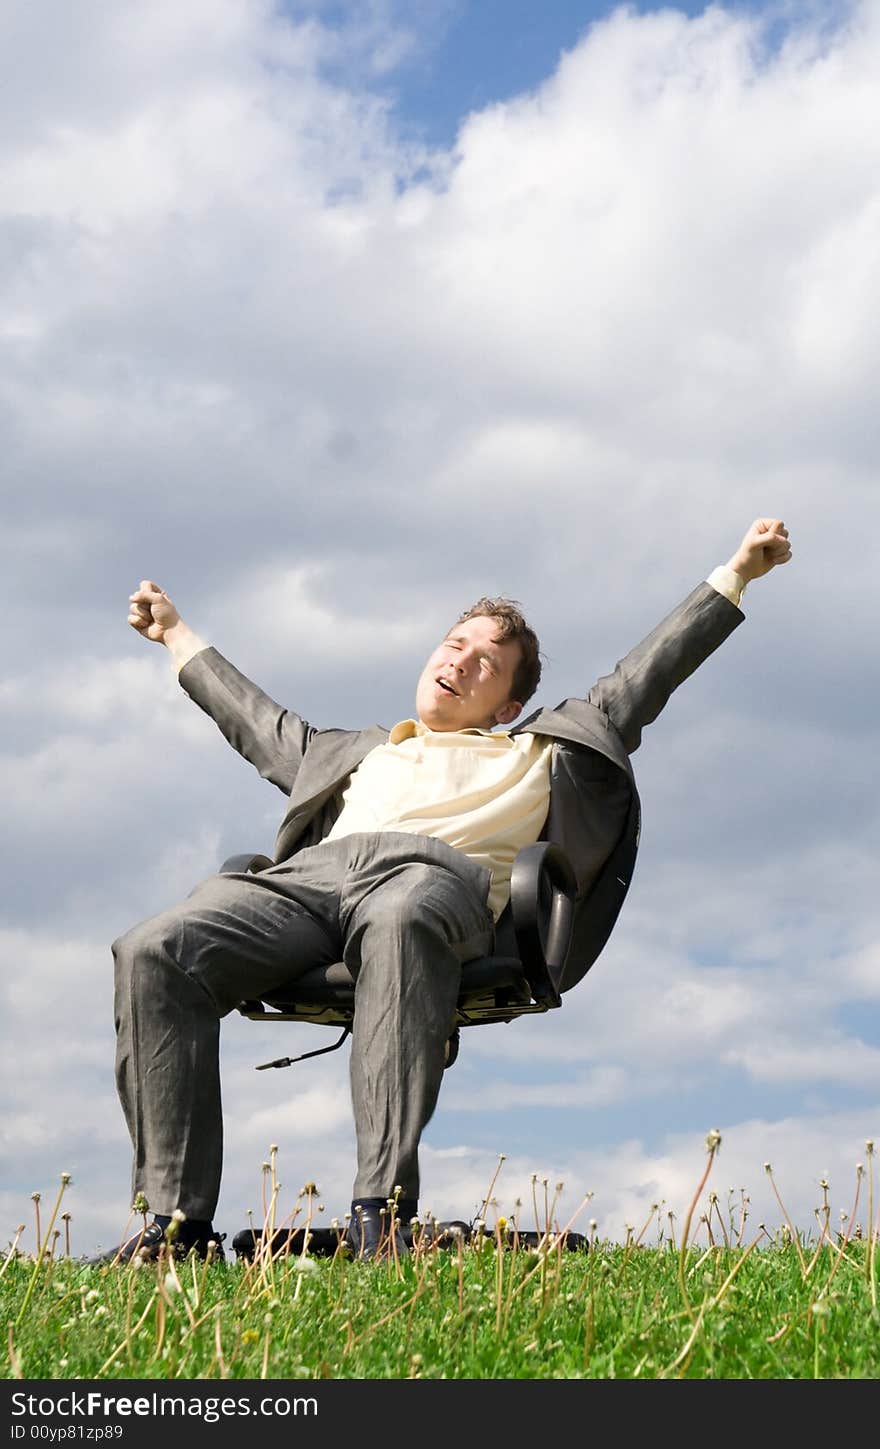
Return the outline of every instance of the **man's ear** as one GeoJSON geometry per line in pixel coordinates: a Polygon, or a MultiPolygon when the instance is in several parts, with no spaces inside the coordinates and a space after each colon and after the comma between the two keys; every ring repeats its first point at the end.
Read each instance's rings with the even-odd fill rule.
{"type": "Polygon", "coordinates": [[[518,701],[512,700],[498,710],[495,716],[495,723],[501,725],[507,725],[513,722],[522,710],[522,706],[518,701]]]}

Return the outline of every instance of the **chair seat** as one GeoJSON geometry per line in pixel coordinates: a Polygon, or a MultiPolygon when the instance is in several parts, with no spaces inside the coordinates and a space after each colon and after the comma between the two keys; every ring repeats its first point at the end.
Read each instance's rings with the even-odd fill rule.
{"type": "MultiPolygon", "coordinates": [[[[337,962],[309,970],[287,988],[268,993],[261,999],[242,1002],[238,1010],[249,1019],[263,1020],[308,1019],[324,1024],[347,1024],[353,1019],[355,1000],[355,981],[344,962],[337,962]]],[[[478,1021],[511,1019],[505,1012],[512,1007],[519,1015],[531,1000],[531,992],[520,961],[514,957],[490,956],[472,959],[463,965],[457,1012],[458,1025],[473,1024],[478,1021]]]]}
{"type": "MultiPolygon", "coordinates": [[[[576,883],[572,868],[558,846],[542,840],[517,852],[512,872],[510,900],[495,928],[495,954],[464,962],[453,1028],[447,1051],[447,1065],[456,1060],[460,1027],[492,1022],[509,1022],[523,1015],[544,1013],[561,1005],[559,983],[571,939],[576,883]]],[[[295,1021],[342,1027],[343,1033],[336,1045],[290,1058],[281,1058],[264,1066],[283,1066],[337,1049],[352,1029],[355,1006],[355,981],[344,962],[337,962],[307,971],[285,989],[268,993],[265,998],[244,1000],[237,1005],[240,1015],[258,1021],[295,1021]]],[[[273,865],[269,857],[259,854],[230,856],[221,871],[257,873],[273,865]]]]}

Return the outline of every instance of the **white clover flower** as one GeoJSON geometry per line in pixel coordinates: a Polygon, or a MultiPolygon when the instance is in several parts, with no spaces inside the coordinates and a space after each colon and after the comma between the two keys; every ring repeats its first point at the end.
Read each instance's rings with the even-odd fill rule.
{"type": "Polygon", "coordinates": [[[298,1257],[294,1262],[294,1271],[301,1274],[316,1274],[318,1271],[318,1266],[315,1260],[309,1257],[298,1257]]]}
{"type": "Polygon", "coordinates": [[[164,1278],[164,1286],[166,1291],[170,1294],[175,1294],[181,1292],[181,1286],[175,1273],[169,1271],[164,1278]]]}

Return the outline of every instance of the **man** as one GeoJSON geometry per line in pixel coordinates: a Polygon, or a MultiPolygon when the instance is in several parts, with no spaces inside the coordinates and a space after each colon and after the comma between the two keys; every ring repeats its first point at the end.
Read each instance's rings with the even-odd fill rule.
{"type": "MultiPolygon", "coordinates": [[[[753,522],[728,564],[720,566],[582,699],[569,699],[509,730],[541,679],[538,641],[511,600],[483,599],[462,615],[427,661],[416,688],[416,719],[362,731],[318,730],[270,699],[189,628],[164,590],[148,579],[130,596],[129,625],[171,652],[183,690],[213,718],[233,747],[290,798],[275,842],[275,864],[257,875],[229,873],[204,880],[186,900],[116,940],[117,1086],[133,1145],[133,1190],[145,1195],[155,1215],[140,1251],[158,1252],[174,1216],[181,1217],[176,1246],[207,1252],[220,1185],[222,1126],[218,1056],[219,1020],[242,1000],[280,989],[311,967],[343,959],[357,982],[350,1073],[358,1158],[349,1232],[359,1256],[374,1257],[380,1241],[380,1211],[396,1192],[402,1223],[418,1214],[420,1137],[436,1106],[464,960],[491,951],[495,925],[508,898],[515,851],[543,837],[561,844],[579,881],[574,936],[562,986],[576,982],[603,948],[626,893],[638,844],[640,806],[628,758],[670,695],[744,619],[740,606],[745,585],[791,559],[788,530],[778,518],[753,522]]],[[[116,1256],[130,1259],[139,1244],[133,1237],[116,1256]]]]}

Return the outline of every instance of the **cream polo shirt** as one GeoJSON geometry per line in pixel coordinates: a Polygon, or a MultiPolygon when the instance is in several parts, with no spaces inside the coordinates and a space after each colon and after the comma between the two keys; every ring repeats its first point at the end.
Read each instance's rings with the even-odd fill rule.
{"type": "Polygon", "coordinates": [[[398,831],[430,836],[444,841],[490,871],[491,881],[488,903],[496,921],[507,902],[513,861],[518,849],[537,841],[549,807],[549,767],[553,741],[543,736],[479,730],[433,731],[412,719],[394,725],[387,742],[374,748],[356,768],[343,795],[343,808],[327,838],[336,839],[358,832],[398,831]]]}
{"type": "MultiPolygon", "coordinates": [[[[519,848],[537,841],[548,811],[551,739],[537,735],[477,730],[433,732],[417,721],[405,720],[393,726],[387,742],[371,750],[352,775],[343,796],[343,808],[327,838],[336,839],[358,832],[400,831],[437,837],[486,867],[492,874],[488,905],[497,919],[507,902],[513,861],[519,848]]],[[[746,587],[741,577],[724,564],[711,571],[706,582],[739,607],[746,587]]],[[[185,640],[171,649],[178,670],[207,645],[190,631],[185,640]]]]}

